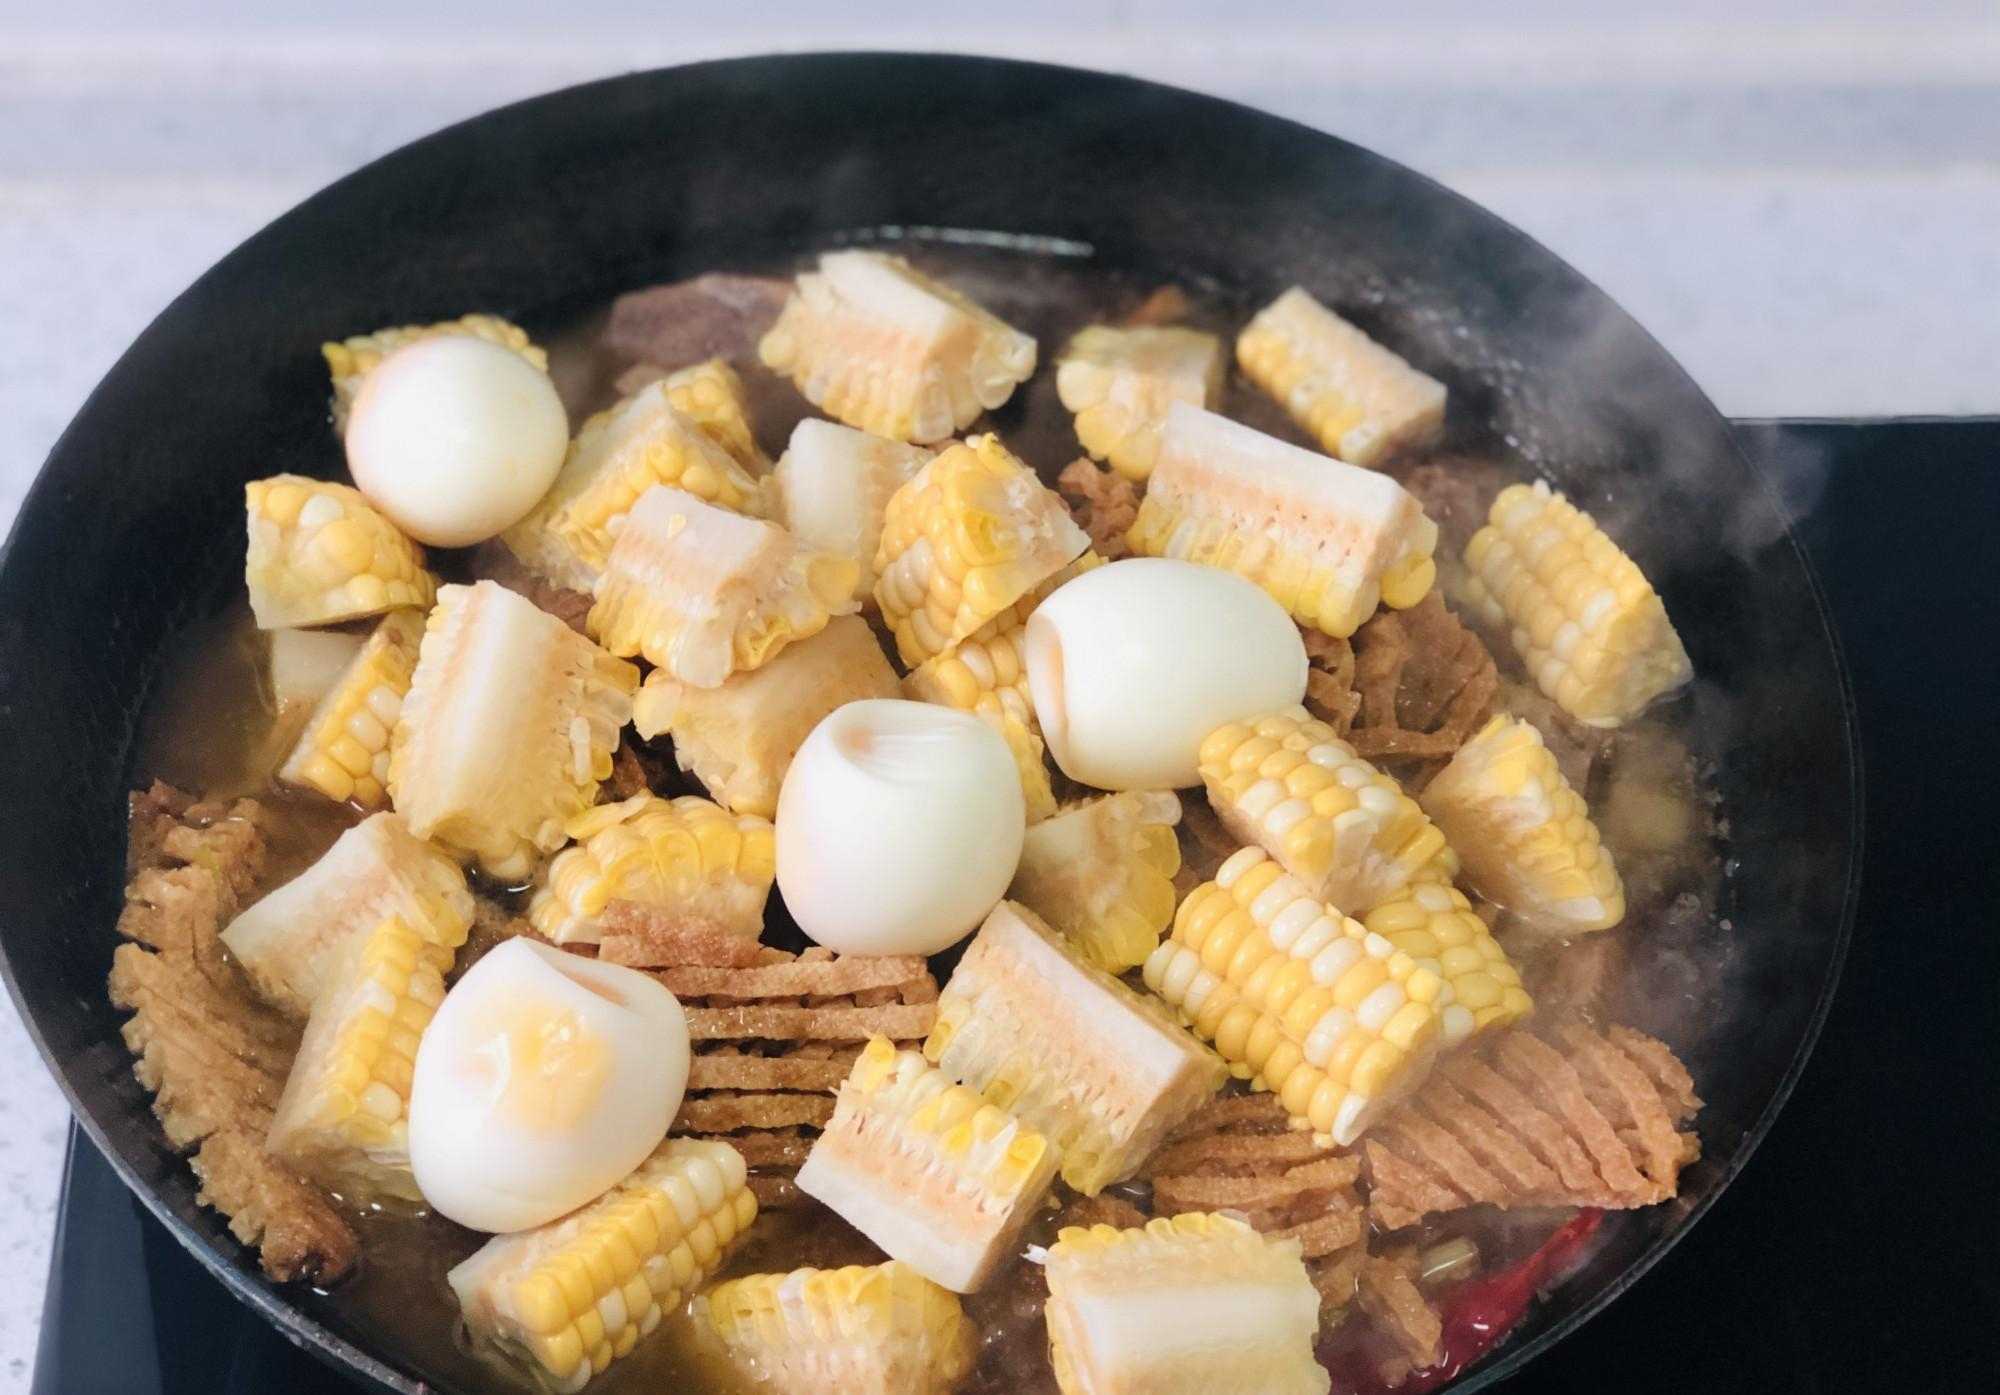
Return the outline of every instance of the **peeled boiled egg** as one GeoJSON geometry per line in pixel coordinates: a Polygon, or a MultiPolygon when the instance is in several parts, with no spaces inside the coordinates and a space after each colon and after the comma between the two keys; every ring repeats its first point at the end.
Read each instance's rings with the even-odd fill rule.
{"type": "Polygon", "coordinates": [[[348,462],[356,487],[402,530],[422,543],[446,547],[466,546],[494,536],[523,518],[551,487],[569,445],[567,416],[549,376],[502,346],[472,336],[450,335],[418,341],[391,353],[366,376],[352,408],[344,438],[348,462]]]}
{"type": "Polygon", "coordinates": [[[1004,893],[1018,865],[1025,829],[1025,805],[1015,764],[999,732],[976,716],[940,705],[889,699],[851,701],[825,717],[802,744],[783,780],[776,813],[776,877],[788,909],[811,939],[838,952],[868,955],[932,954],[975,929],[1004,893]]]}
{"type": "Polygon", "coordinates": [[[432,1209],[471,1229],[498,1233],[540,1226],[590,1201],[624,1178],[658,1146],[680,1107],[690,1068],[689,1034],[681,1005],[660,982],[636,970],[586,958],[518,937],[488,952],[448,993],[421,1039],[415,1062],[408,1118],[410,1159],[417,1187],[432,1209]]]}
{"type": "Polygon", "coordinates": [[[1023,648],[1031,695],[1049,750],[1062,770],[1077,782],[1108,790],[1171,789],[1199,784],[1198,751],[1207,734],[1227,723],[1299,703],[1305,691],[1308,661],[1299,631],[1283,608],[1256,585],[1227,571],[1175,560],[1132,557],[1083,573],[1044,599],[1027,622],[1023,648]]]}

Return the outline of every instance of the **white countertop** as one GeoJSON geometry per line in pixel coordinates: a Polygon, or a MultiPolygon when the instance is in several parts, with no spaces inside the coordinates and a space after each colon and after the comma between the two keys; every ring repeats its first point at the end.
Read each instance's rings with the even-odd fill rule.
{"type": "MultiPolygon", "coordinates": [[[[986,52],[1128,71],[1237,98],[1347,136],[1429,172],[1516,222],[1599,282],[1672,350],[1727,412],[1749,416],[2000,412],[2000,22],[1982,0],[1933,0],[1916,23],[1886,0],[1695,0],[1672,25],[1608,30],[1595,0],[1522,0],[1498,29],[1480,0],[1444,0],[1396,29],[1327,22],[1324,4],[1019,0],[1003,25],[933,19],[936,3],[895,3],[833,25],[807,0],[765,5],[755,17],[672,18],[637,0],[605,0],[602,23],[539,31],[535,0],[443,6],[470,16],[454,31],[391,0],[347,0],[336,31],[316,30],[324,5],[217,0],[179,16],[172,0],[79,0],[0,20],[0,422],[0,530],[54,438],[116,355],[181,287],[251,231],[341,173],[434,127],[518,97],[621,70],[772,49],[900,47],[986,52]]],[[[65,1134],[66,1109],[10,1007],[0,1001],[0,1264],[19,1280],[0,1291],[0,1390],[25,1388],[33,1356],[65,1134]]]]}

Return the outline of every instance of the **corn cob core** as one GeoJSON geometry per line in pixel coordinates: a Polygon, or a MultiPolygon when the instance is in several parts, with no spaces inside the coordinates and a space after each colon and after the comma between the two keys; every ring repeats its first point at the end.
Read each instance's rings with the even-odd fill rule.
{"type": "Polygon", "coordinates": [[[1176,898],[1173,878],[1182,863],[1175,828],[1181,813],[1178,798],[1169,791],[1119,793],[1088,801],[1029,828],[1009,896],[1030,908],[1071,941],[1087,962],[1116,975],[1145,963],[1173,916],[1176,898]]]}
{"type": "Polygon", "coordinates": [[[1491,623],[1507,627],[1514,646],[1540,690],[1578,720],[1598,727],[1615,727],[1631,719],[1655,699],[1688,683],[1693,667],[1660,598],[1638,567],[1592,520],[1544,482],[1510,485],[1495,498],[1487,523],[1470,541],[1464,554],[1469,574],[1463,584],[1465,599],[1491,623]]]}
{"type": "Polygon", "coordinates": [[[1048,1299],[1045,1306],[1052,1364],[1063,1395],[1212,1395],[1218,1391],[1254,1391],[1261,1395],[1327,1395],[1331,1378],[1314,1357],[1320,1299],[1303,1265],[1299,1241],[1267,1238],[1238,1218],[1218,1213],[1188,1212],[1122,1231],[1109,1225],[1064,1228],[1047,1254],[1048,1299]]]}
{"type": "Polygon", "coordinates": [[[408,1162],[407,1112],[417,1045],[444,995],[442,967],[434,945],[405,921],[392,916],[351,943],[332,979],[313,1008],[293,1066],[273,1116],[266,1146],[273,1155],[354,1203],[384,1197],[422,1201],[408,1162]]]}
{"type": "Polygon", "coordinates": [[[818,271],[801,274],[776,323],[759,344],[764,365],[791,378],[809,401],[845,424],[892,439],[920,443],[936,442],[971,424],[981,411],[1000,407],[1035,370],[1036,343],[956,291],[915,271],[903,258],[851,250],[821,256],[818,271]]]}
{"type": "Polygon", "coordinates": [[[1259,584],[1300,622],[1339,639],[1349,636],[1374,612],[1378,602],[1405,609],[1424,599],[1435,579],[1436,528],[1414,497],[1386,476],[1306,451],[1185,403],[1175,403],[1167,411],[1157,463],[1127,540],[1135,552],[1225,568],[1259,584]]]}
{"type": "Polygon", "coordinates": [[[291,1016],[303,1020],[338,976],[339,963],[357,937],[394,918],[430,946],[430,955],[441,972],[448,968],[468,933],[475,906],[464,872],[454,859],[414,834],[398,815],[378,812],[342,833],[313,866],[242,911],[220,936],[259,997],[291,1016]]]}
{"type": "Polygon", "coordinates": [[[395,805],[414,831],[473,857],[495,878],[524,879],[540,856],[563,845],[566,824],[590,807],[610,770],[619,732],[629,718],[637,668],[612,656],[518,594],[487,580],[471,586],[445,586],[428,621],[415,674],[392,736],[388,784],[395,805]]]}
{"type": "Polygon", "coordinates": [[[386,805],[390,738],[414,672],[424,628],[424,614],[415,610],[396,610],[383,617],[325,696],[317,703],[295,748],[279,771],[280,781],[316,790],[335,801],[372,809],[386,805]]]}
{"type": "Polygon", "coordinates": [[[528,516],[502,534],[502,542],[524,565],[558,585],[585,592],[592,590],[611,550],[614,534],[638,500],[655,486],[671,486],[724,509],[755,514],[760,502],[758,483],[704,428],[704,421],[675,405],[676,395],[685,400],[695,387],[668,379],[651,383],[583,423],[548,494],[528,516]]]}
{"type": "Polygon", "coordinates": [[[948,447],[896,492],[889,502],[874,565],[878,578],[875,597],[905,664],[914,667],[974,634],[1086,551],[1089,541],[1059,498],[993,436],[985,434],[948,447]]]}
{"type": "Polygon", "coordinates": [[[1327,725],[1297,708],[1219,727],[1204,740],[1199,753],[1199,768],[1217,816],[1234,836],[1261,846],[1318,898],[1359,913],[1398,893],[1445,845],[1445,836],[1394,781],[1364,760],[1327,725]]]}
{"type": "Polygon", "coordinates": [[[1438,974],[1316,899],[1258,848],[1241,850],[1181,903],[1172,935],[1144,965],[1144,981],[1219,1050],[1235,1071],[1276,1092],[1289,1114],[1343,1146],[1353,1143],[1383,1110],[1421,1083],[1441,1041],[1450,991],[1438,974]]]}
{"type": "Polygon", "coordinates": [[[694,1301],[692,1313],[697,1335],[739,1373],[775,1395],[948,1395],[970,1370],[977,1352],[976,1331],[964,1315],[958,1298],[905,1264],[892,1261],[881,1265],[756,1274],[716,1285],[694,1301]]]}
{"type": "Polygon", "coordinates": [[[880,1036],[870,1041],[839,1088],[835,1112],[797,1175],[799,1188],[828,1206],[886,1252],[935,1283],[958,1292],[976,1292],[1009,1255],[1056,1174],[1058,1151],[1045,1136],[928,1064],[919,1051],[900,1051],[880,1036]]]}
{"type": "Polygon", "coordinates": [[[248,543],[244,576],[257,626],[265,629],[318,626],[380,614],[401,607],[429,607],[437,584],[425,568],[422,551],[351,487],[294,475],[279,475],[245,485],[248,543]]]}
{"type": "Polygon", "coordinates": [[[745,1164],[735,1149],[720,1141],[670,1138],[630,1176],[601,1197],[558,1221],[532,1230],[497,1236],[447,1275],[474,1338],[526,1363],[544,1382],[571,1393],[629,1352],[710,1275],[757,1214],[756,1197],[747,1189],[745,1164]]]}
{"type": "Polygon", "coordinates": [[[800,421],[770,481],[776,519],[810,547],[852,558],[859,569],[855,599],[872,608],[875,580],[874,563],[889,499],[933,457],[933,451],[818,419],[800,421]]]}
{"type": "Polygon", "coordinates": [[[1361,918],[1363,926],[1445,980],[1452,997],[1441,1018],[1444,1043],[1448,1047],[1478,1032],[1506,1026],[1529,1015],[1534,1006],[1512,962],[1447,874],[1442,880],[1420,878],[1361,918]]]}
{"type": "Polygon", "coordinates": [[[1161,428],[1167,406],[1176,400],[1211,409],[1219,400],[1225,363],[1220,341],[1214,335],[1181,327],[1117,327],[1093,324],[1077,334],[1057,365],[1057,390],[1064,407],[1073,413],[1079,442],[1094,459],[1106,460],[1127,479],[1144,480],[1151,474],[1159,449],[1161,428]]]}
{"type": "Polygon", "coordinates": [[[1404,449],[1433,441],[1441,430],[1447,395],[1443,384],[1421,372],[1295,286],[1255,316],[1237,339],[1237,359],[1247,375],[1281,404],[1331,455],[1368,467],[1404,449]]]}
{"type": "Polygon", "coordinates": [[[936,1021],[923,1049],[927,1060],[1049,1138],[1062,1152],[1062,1177],[1078,1191],[1091,1195],[1134,1171],[1171,1128],[1221,1086],[1224,1068],[1154,1003],[1085,961],[1070,944],[1025,908],[1003,900],[974,937],[939,1000],[936,1021]]]}
{"type": "Polygon", "coordinates": [[[630,509],[598,579],[586,627],[613,655],[642,656],[678,680],[702,687],[717,687],[734,672],[754,670],[791,642],[819,633],[833,616],[855,611],[856,565],[848,558],[807,550],[783,529],[718,508],[684,491],[661,486],[651,489],[630,509]]]}
{"type": "Polygon", "coordinates": [[[757,443],[750,423],[747,399],[741,378],[725,359],[717,357],[682,368],[660,381],[668,402],[726,452],[746,474],[756,479],[769,472],[770,462],[757,443]]]}
{"type": "Polygon", "coordinates": [[[1421,801],[1463,862],[1466,881],[1481,895],[1540,931],[1574,935],[1609,928],[1623,919],[1625,905],[1621,879],[1581,796],[1570,786],[1534,725],[1500,714],[1466,744],[1424,790],[1421,801]]]}
{"type": "Polygon", "coordinates": [[[344,433],[347,419],[365,377],[389,354],[418,341],[455,335],[482,339],[513,351],[538,370],[547,371],[547,353],[531,342],[525,331],[498,316],[475,313],[451,320],[426,325],[410,325],[387,328],[341,341],[323,342],[321,349],[332,379],[331,411],[336,429],[344,433]]]}

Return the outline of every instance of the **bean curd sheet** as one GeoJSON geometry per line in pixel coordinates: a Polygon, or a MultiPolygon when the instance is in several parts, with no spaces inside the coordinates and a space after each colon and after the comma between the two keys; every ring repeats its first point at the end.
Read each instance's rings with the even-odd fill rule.
{"type": "MultiPolygon", "coordinates": [[[[1574,727],[1532,688],[1504,635],[1463,636],[1449,615],[1403,614],[1344,643],[1314,638],[1310,707],[1414,791],[1490,711],[1511,711],[1535,722],[1590,808],[1624,878],[1629,911],[1618,928],[1571,942],[1525,941],[1496,925],[1537,1002],[1529,1022],[1548,1052],[1572,1061],[1620,1026],[1667,1044],[1699,1085],[1714,1070],[1702,1043],[1727,1010],[1733,931],[1726,918],[1727,820],[1706,780],[1709,761],[1684,699],[1670,700],[1614,733],[1574,727]]],[[[1521,1309],[1494,1296],[1550,1287],[1620,1223],[1574,1205],[1461,1205],[1391,1232],[1368,1206],[1369,1172],[1348,1181],[1379,1137],[1389,1153],[1421,1157],[1456,1129],[1451,1102],[1430,1097],[1423,1129],[1395,1129],[1393,1115],[1350,1150],[1313,1150],[1303,1136],[1274,1129],[1269,1096],[1170,1141],[1173,1196],[1338,1244],[1307,1260],[1324,1300],[1319,1354],[1341,1388],[1431,1389],[1502,1340],[1521,1309]],[[1319,1166],[1308,1179],[1273,1184],[1270,1208],[1227,1205],[1237,1190],[1202,1178],[1282,1177],[1289,1168],[1319,1166]]],[[[981,422],[1053,485],[1061,477],[1080,524],[1114,549],[1132,503],[1125,485],[1085,464],[1053,368],[1070,336],[1089,323],[1173,323],[1218,333],[1226,349],[1271,288],[1237,291],[1158,268],[1136,270],[1040,251],[904,242],[894,249],[1039,341],[1035,375],[981,422]]],[[[138,774],[206,799],[253,795],[267,812],[264,891],[302,870],[360,815],[272,781],[297,732],[281,729],[248,607],[239,603],[189,632],[156,690],[142,737],[138,774]]],[[[388,1358],[474,1389],[530,1385],[469,1348],[444,1274],[484,1239],[439,1217],[380,1208],[352,1214],[360,1261],[324,1293],[388,1358]]],[[[1450,568],[1500,486],[1562,468],[1513,456],[1476,410],[1491,395],[1412,355],[1453,388],[1442,442],[1386,464],[1441,525],[1439,590],[1450,604],[1450,568]]],[[[982,1344],[968,1392],[1052,1392],[1039,1267],[1024,1257],[964,1304],[982,1344]]],[[[880,1252],[830,1212],[795,1194],[764,1210],[717,1276],[880,1261],[880,1252]]],[[[605,341],[609,308],[522,324],[550,351],[550,370],[575,424],[614,401],[640,365],[605,341]]],[[[595,1393],[700,1388],[715,1377],[690,1365],[684,1312],[588,1386],[595,1393]]],[[[1143,1220],[1163,1184],[1152,1165],[1090,1202],[1057,1187],[1026,1238],[1047,1245],[1063,1222],[1143,1220]]],[[[817,414],[792,386],[757,363],[753,344],[732,359],[745,381],[758,444],[775,460],[798,420],[817,414]]],[[[1280,439],[1319,448],[1232,365],[1218,411],[1280,439]]],[[[1184,792],[1182,892],[1232,848],[1197,792],[1184,792]]],[[[671,762],[665,737],[640,772],[660,794],[701,793],[671,762]]],[[[524,909],[522,890],[475,880],[491,922],[524,909]]],[[[774,892],[764,941],[794,951],[806,944],[774,892]]],[[[486,575],[472,552],[431,554],[445,580],[486,575]]],[[[1368,305],[1333,305],[1368,331],[1378,328],[1368,305]]],[[[1669,1103],[1670,1127],[1698,1132],[1699,1116],[1669,1103]]],[[[931,964],[942,986],[956,957],[949,951],[931,964]]],[[[802,261],[752,269],[788,276],[802,261]]],[[[1499,1075],[1529,1079],[1532,1063],[1499,1075]]]]}

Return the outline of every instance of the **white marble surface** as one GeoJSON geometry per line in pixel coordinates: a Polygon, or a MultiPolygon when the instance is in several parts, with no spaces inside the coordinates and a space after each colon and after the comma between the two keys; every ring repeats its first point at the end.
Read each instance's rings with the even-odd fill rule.
{"type": "MultiPolygon", "coordinates": [[[[0,422],[0,529],[58,432],[117,353],[181,287],[249,232],[340,173],[429,129],[509,99],[626,69],[773,49],[896,47],[998,53],[1128,71],[1229,95],[1354,138],[1434,174],[1525,227],[1600,282],[1673,350],[1727,411],[1746,415],[2000,411],[2000,22],[1986,0],[1695,0],[1640,28],[1624,27],[1594,0],[1517,0],[1501,18],[1481,0],[1442,0],[1387,28],[1379,6],[1185,0],[1016,0],[1003,23],[942,18],[936,0],[833,9],[796,0],[726,13],[621,0],[554,11],[531,0],[415,6],[378,0],[310,6],[298,0],[76,0],[61,7],[0,7],[0,422]]],[[[0,1288],[0,1390],[24,1387],[32,1360],[62,1153],[64,1107],[8,1004],[0,1004],[0,1265],[17,1280],[0,1288]]]]}

